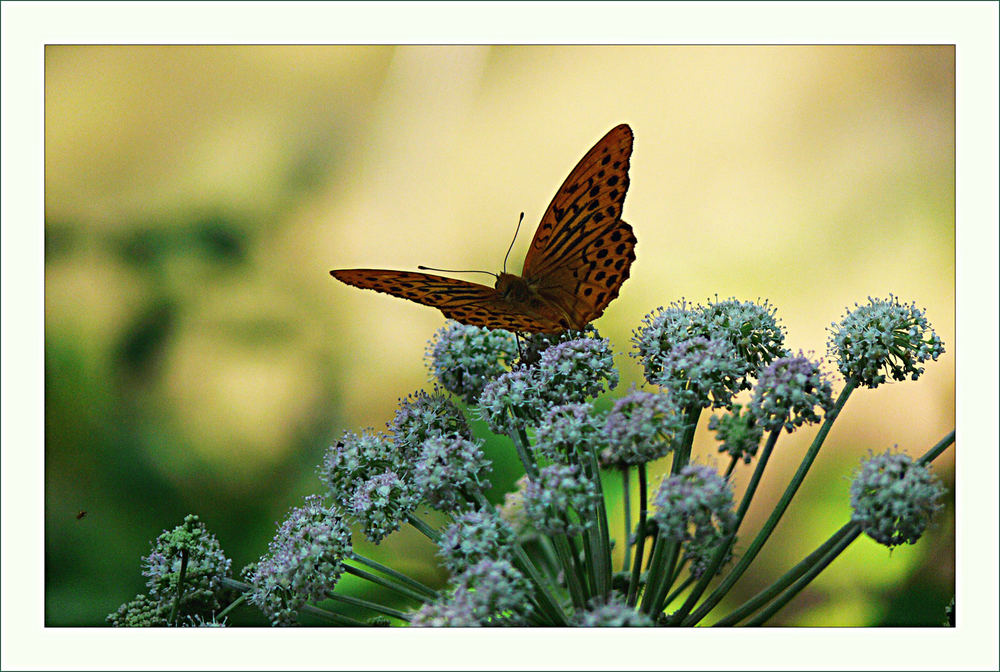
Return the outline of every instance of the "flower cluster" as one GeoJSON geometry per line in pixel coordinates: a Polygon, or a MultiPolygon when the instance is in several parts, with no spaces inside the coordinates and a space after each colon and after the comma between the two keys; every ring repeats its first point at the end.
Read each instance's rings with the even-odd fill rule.
{"type": "Polygon", "coordinates": [[[898,545],[915,543],[923,533],[934,513],[940,509],[944,488],[926,465],[914,462],[908,455],[889,451],[879,455],[871,454],[856,473],[850,489],[853,512],[852,520],[861,524],[865,533],[879,543],[891,548],[898,545]]]}
{"type": "Polygon", "coordinates": [[[876,299],[869,297],[869,304],[862,306],[855,303],[855,309],[847,313],[839,324],[832,324],[829,346],[831,353],[838,362],[841,373],[849,380],[853,380],[874,389],[889,378],[900,382],[909,378],[916,380],[924,370],[921,364],[929,360],[936,360],[944,351],[943,343],[930,326],[922,309],[917,308],[915,303],[902,305],[891,293],[888,299],[876,299]]]}
{"type": "Polygon", "coordinates": [[[537,428],[535,448],[538,454],[553,462],[578,463],[593,451],[598,451],[603,440],[600,421],[591,414],[591,405],[582,403],[560,404],[550,410],[537,428]]]}
{"type": "Polygon", "coordinates": [[[730,412],[719,415],[712,415],[707,428],[716,432],[716,438],[720,442],[719,451],[726,452],[735,459],[741,459],[748,465],[756,454],[763,435],[763,427],[757,423],[754,415],[748,411],[744,411],[741,405],[735,404],[730,412]]]}
{"type": "Polygon", "coordinates": [[[696,577],[703,575],[717,547],[735,527],[736,519],[733,509],[733,496],[729,483],[712,468],[706,465],[689,464],[681,469],[679,473],[664,478],[656,497],[657,509],[652,517],[665,537],[683,544],[685,557],[691,563],[690,572],[696,577]]]}
{"type": "Polygon", "coordinates": [[[225,556],[216,538],[195,515],[187,515],[180,526],[164,532],[153,541],[150,554],[143,558],[143,574],[147,579],[148,592],[121,606],[116,613],[109,615],[108,620],[112,625],[133,627],[146,626],[185,625],[195,616],[211,618],[220,607],[219,597],[223,587],[221,581],[231,575],[231,560],[225,556]]]}
{"type": "Polygon", "coordinates": [[[767,431],[779,430],[783,427],[789,432],[806,423],[815,423],[822,419],[816,411],[817,407],[826,414],[833,408],[832,387],[830,381],[820,368],[820,363],[811,361],[800,353],[795,357],[784,357],[774,361],[761,371],[748,411],[758,426],[767,431]]]}
{"type": "Polygon", "coordinates": [[[248,596],[250,602],[262,610],[274,624],[290,625],[295,623],[297,611],[307,603],[320,600],[330,594],[344,570],[343,559],[351,550],[350,530],[334,508],[324,505],[321,497],[314,495],[306,498],[304,506],[292,510],[279,527],[266,555],[245,570],[244,574],[252,586],[248,596]]]}
{"type": "MultiPolygon", "coordinates": [[[[766,302],[759,304],[728,299],[703,306],[689,304],[685,301],[675,302],[665,309],[661,307],[644,318],[642,326],[634,332],[633,340],[636,355],[644,366],[646,378],[650,383],[661,385],[666,382],[676,389],[686,392],[702,406],[728,406],[731,395],[740,390],[749,388],[748,378],[755,376],[758,370],[785,353],[783,330],[774,316],[776,310],[766,302]],[[687,389],[689,381],[696,386],[695,390],[687,389]],[[712,393],[711,402],[702,394],[712,393]],[[704,339],[697,344],[689,343],[696,339],[704,339]],[[669,366],[675,373],[665,372],[669,366]],[[730,347],[723,345],[718,341],[725,341],[730,347]],[[681,379],[673,380],[678,372],[681,379]]],[[[677,399],[678,403],[685,406],[692,401],[677,399]]]]}
{"type": "Polygon", "coordinates": [[[528,482],[523,492],[523,504],[526,515],[538,530],[551,534],[576,535],[589,528],[593,523],[593,514],[599,500],[599,494],[594,481],[585,474],[580,466],[554,463],[540,469],[537,479],[528,482]]]}
{"type": "Polygon", "coordinates": [[[607,339],[580,338],[555,344],[543,351],[536,364],[521,366],[495,379],[486,385],[478,401],[480,414],[494,432],[505,433],[511,418],[534,425],[540,422],[546,410],[555,405],[570,403],[581,403],[601,393],[605,388],[614,389],[618,382],[618,373],[613,364],[613,356],[607,339]]]}
{"type": "Polygon", "coordinates": [[[510,550],[515,542],[515,534],[510,525],[503,520],[495,509],[485,508],[465,512],[450,526],[443,532],[439,547],[439,555],[443,558],[446,568],[454,574],[459,574],[467,568],[484,559],[509,559],[510,550]]]}
{"type": "MultiPolygon", "coordinates": [[[[439,387],[403,398],[386,431],[345,432],[327,452],[318,471],[327,493],[308,497],[279,526],[265,556],[242,572],[249,586],[229,578],[230,563],[196,517],[158,539],[143,566],[150,590],[107,617],[115,625],[222,625],[238,601],[221,613],[223,590],[239,591],[275,625],[293,625],[303,609],[347,625],[390,625],[394,619],[416,626],[643,626],[697,623],[716,608],[728,589],[729,579],[705,594],[712,573],[730,559],[740,523],[729,475],[753,460],[767,431],[768,444],[743,495],[742,513],[749,504],[777,440],[809,423],[835,420],[831,381],[818,362],[784,348],[784,333],[769,304],[718,299],[703,306],[681,302],[649,314],[634,335],[635,353],[653,390],[631,389],[615,401],[595,398],[619,384],[610,346],[594,329],[528,336],[521,348],[510,333],[450,323],[435,335],[426,355],[439,387]],[[442,592],[352,549],[351,524],[375,544],[407,523],[434,543],[450,582],[442,592]],[[477,437],[457,396],[495,432],[512,440],[524,471],[499,507],[489,500],[490,478],[510,483],[509,460],[493,474],[488,452],[504,444],[477,437]],[[689,463],[706,408],[727,409],[707,420],[721,450],[732,457],[724,477],[711,466],[689,463]],[[333,593],[344,571],[421,604],[408,613],[369,601],[365,593],[333,593]],[[669,473],[651,496],[647,482],[650,463],[670,456],[669,473]],[[353,607],[349,615],[316,604],[330,598],[353,607]],[[622,491],[621,507],[604,496],[622,491]]],[[[838,401],[838,410],[857,387],[920,374],[919,364],[944,352],[921,311],[892,299],[852,311],[830,340],[848,382],[838,401]]],[[[891,451],[864,461],[851,486],[852,519],[872,538],[891,547],[917,540],[940,505],[944,489],[924,464],[951,444],[943,440],[919,462],[891,451]]],[[[820,430],[786,492],[795,493],[827,434],[820,430]]],[[[735,581],[761,548],[749,544],[731,578],[735,581]]],[[[787,496],[776,505],[763,529],[772,530],[786,510],[787,496]]],[[[748,617],[741,608],[718,623],[733,624],[748,617]]],[[[797,581],[781,593],[785,601],[807,582],[797,581]]]]}
{"type": "Polygon", "coordinates": [[[514,626],[525,625],[533,610],[529,597],[529,585],[525,578],[509,561],[485,559],[469,567],[456,577],[454,589],[448,597],[440,601],[427,603],[412,616],[411,625],[421,627],[443,627],[514,626]]]}
{"type": "Polygon", "coordinates": [[[607,445],[600,457],[603,465],[622,468],[647,463],[664,456],[671,450],[673,442],[684,431],[684,417],[670,395],[660,392],[649,392],[633,389],[617,400],[607,417],[603,429],[607,445]]]}
{"type": "Polygon", "coordinates": [[[450,321],[435,334],[427,349],[427,359],[433,375],[446,390],[455,394],[471,404],[478,399],[487,383],[506,372],[517,355],[517,346],[514,335],[504,330],[491,330],[450,321]]]}
{"type": "Polygon", "coordinates": [[[486,479],[492,464],[485,457],[481,442],[455,434],[437,436],[426,439],[422,444],[419,457],[414,470],[414,484],[427,503],[433,508],[446,511],[456,510],[463,506],[469,496],[489,488],[491,483],[486,479]]]}

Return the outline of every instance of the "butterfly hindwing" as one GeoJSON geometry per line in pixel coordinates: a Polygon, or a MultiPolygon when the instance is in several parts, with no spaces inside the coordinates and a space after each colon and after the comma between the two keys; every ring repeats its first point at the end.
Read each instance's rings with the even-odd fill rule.
{"type": "Polygon", "coordinates": [[[494,288],[457,279],[423,273],[377,269],[331,270],[332,276],[348,284],[365,289],[370,289],[440,309],[446,317],[469,325],[529,332],[549,332],[561,330],[558,324],[542,315],[530,314],[518,309],[505,301],[494,288]]]}

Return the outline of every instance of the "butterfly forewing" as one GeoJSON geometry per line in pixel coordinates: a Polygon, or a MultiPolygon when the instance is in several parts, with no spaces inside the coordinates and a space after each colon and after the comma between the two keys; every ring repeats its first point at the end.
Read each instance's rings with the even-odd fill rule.
{"type": "Polygon", "coordinates": [[[457,279],[423,273],[376,269],[331,270],[331,275],[341,281],[360,288],[369,289],[388,294],[440,309],[445,316],[468,325],[528,332],[551,332],[563,330],[558,323],[542,315],[528,313],[505,301],[494,288],[457,279]]]}
{"type": "Polygon", "coordinates": [[[609,131],[578,163],[558,190],[542,218],[525,259],[522,276],[530,280],[537,280],[559,268],[587,266],[581,255],[583,250],[620,221],[625,196],[629,183],[628,171],[633,139],[631,129],[623,123],[609,131]]]}

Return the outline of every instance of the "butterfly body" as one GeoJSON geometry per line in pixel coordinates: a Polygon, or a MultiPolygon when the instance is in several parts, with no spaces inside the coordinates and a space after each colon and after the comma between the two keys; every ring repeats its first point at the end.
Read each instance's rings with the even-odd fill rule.
{"type": "Polygon", "coordinates": [[[624,123],[611,130],[581,160],[565,180],[543,216],[528,251],[521,274],[499,273],[494,287],[423,273],[375,269],[348,269],[331,271],[332,276],[350,285],[386,293],[440,309],[446,317],[470,325],[535,333],[554,333],[570,329],[581,329],[600,316],[628,277],[636,240],[630,226],[620,219],[628,182],[628,168],[632,145],[632,130],[624,123]]]}

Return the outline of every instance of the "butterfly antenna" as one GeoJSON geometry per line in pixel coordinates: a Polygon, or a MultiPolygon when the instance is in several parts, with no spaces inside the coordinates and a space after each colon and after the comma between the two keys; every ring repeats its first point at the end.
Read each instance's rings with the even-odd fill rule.
{"type": "Polygon", "coordinates": [[[518,223],[516,228],[514,237],[511,243],[505,256],[503,267],[505,274],[506,272],[506,263],[515,241],[518,233],[519,229],[524,217],[524,213],[521,211],[518,223]]]}
{"type": "Polygon", "coordinates": [[[490,275],[494,277],[498,277],[495,273],[478,270],[461,270],[441,269],[419,265],[416,267],[420,270],[425,270],[449,273],[481,273],[490,275]]]}

